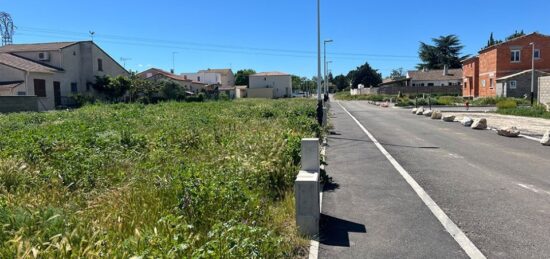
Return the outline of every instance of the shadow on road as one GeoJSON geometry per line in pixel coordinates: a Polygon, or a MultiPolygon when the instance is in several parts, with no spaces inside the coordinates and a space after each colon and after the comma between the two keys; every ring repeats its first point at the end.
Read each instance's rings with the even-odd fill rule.
{"type": "MultiPolygon", "coordinates": [[[[438,149],[441,147],[429,146],[412,146],[402,145],[383,143],[381,142],[379,143],[385,146],[389,146],[400,147],[408,148],[427,149],[438,149]]],[[[366,142],[373,143],[373,142],[369,140],[359,139],[355,139],[336,137],[330,137],[330,139],[347,140],[351,141],[366,142]]]]}
{"type": "Polygon", "coordinates": [[[325,214],[321,214],[320,225],[320,243],[330,246],[350,247],[349,232],[362,233],[366,233],[367,231],[366,227],[362,224],[360,224],[342,219],[336,218],[325,214]]]}

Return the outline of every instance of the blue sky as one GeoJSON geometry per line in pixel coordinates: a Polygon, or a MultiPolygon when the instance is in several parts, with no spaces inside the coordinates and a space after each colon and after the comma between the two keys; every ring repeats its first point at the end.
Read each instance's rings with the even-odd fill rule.
{"type": "MultiPolygon", "coordinates": [[[[206,68],[220,68],[231,67],[234,71],[244,68],[252,68],[258,71],[282,71],[310,77],[316,74],[316,0],[178,0],[136,1],[100,0],[90,1],[68,0],[0,0],[0,10],[11,14],[17,27],[14,42],[19,43],[80,40],[89,40],[88,31],[96,31],[95,41],[116,59],[132,58],[125,63],[127,68],[140,71],[152,66],[168,70],[172,67],[172,53],[177,52],[175,60],[176,73],[190,72],[206,68]]],[[[464,54],[475,54],[487,41],[490,33],[494,32],[496,38],[503,38],[516,30],[537,31],[550,35],[550,0],[529,0],[521,2],[505,0],[473,0],[447,1],[427,0],[403,1],[323,0],[322,5],[322,37],[335,40],[328,48],[329,59],[334,62],[331,67],[334,74],[345,73],[367,61],[386,76],[394,68],[413,69],[418,62],[417,53],[420,40],[428,42],[431,38],[448,34],[457,34],[465,45],[464,54]]]]}

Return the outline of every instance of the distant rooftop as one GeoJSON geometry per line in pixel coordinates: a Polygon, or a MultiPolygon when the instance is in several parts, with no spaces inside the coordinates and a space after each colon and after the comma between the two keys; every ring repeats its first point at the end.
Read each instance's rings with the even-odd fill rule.
{"type": "Polygon", "coordinates": [[[280,72],[260,72],[262,73],[257,73],[250,76],[288,76],[291,74],[280,72]]]}
{"type": "Polygon", "coordinates": [[[16,52],[39,51],[49,51],[58,50],[71,46],[75,44],[80,43],[79,41],[76,41],[72,42],[56,42],[46,43],[24,44],[15,44],[7,45],[0,47],[0,52],[16,52]]]}
{"type": "Polygon", "coordinates": [[[462,69],[449,69],[447,74],[445,75],[444,76],[443,70],[413,71],[408,71],[408,77],[416,81],[434,81],[457,80],[461,80],[463,76],[463,72],[462,69]]]}

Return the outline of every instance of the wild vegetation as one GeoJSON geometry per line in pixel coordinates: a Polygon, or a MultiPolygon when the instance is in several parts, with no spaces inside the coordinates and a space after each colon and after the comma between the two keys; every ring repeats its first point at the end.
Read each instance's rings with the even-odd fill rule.
{"type": "Polygon", "coordinates": [[[230,102],[184,103],[168,102],[155,105],[133,104],[90,105],[78,110],[43,113],[0,114],[0,258],[31,257],[54,258],[128,258],[134,256],[149,258],[248,258],[252,257],[275,258],[302,255],[307,242],[296,234],[292,189],[299,162],[300,138],[320,135],[320,130],[315,120],[316,101],[301,100],[259,101],[250,100],[230,102]]]}
{"type": "Polygon", "coordinates": [[[497,113],[505,115],[523,116],[528,117],[532,117],[550,119],[550,112],[547,111],[545,106],[541,105],[536,105],[533,107],[528,106],[520,107],[504,107],[497,109],[497,113]]]}

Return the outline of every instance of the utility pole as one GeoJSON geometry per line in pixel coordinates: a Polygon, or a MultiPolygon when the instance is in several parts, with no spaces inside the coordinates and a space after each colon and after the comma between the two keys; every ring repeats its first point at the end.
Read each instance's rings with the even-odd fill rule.
{"type": "Polygon", "coordinates": [[[532,70],[531,87],[531,105],[533,108],[534,104],[534,90],[535,72],[535,44],[536,43],[532,42],[530,44],[532,47],[532,70]]]}
{"type": "Polygon", "coordinates": [[[175,74],[175,55],[179,53],[177,52],[172,52],[172,71],[171,69],[172,74],[175,74]]]}
{"type": "Polygon", "coordinates": [[[322,125],[323,121],[323,101],[321,95],[321,80],[322,76],[321,71],[321,25],[320,18],[321,20],[320,4],[320,0],[317,0],[317,35],[318,33],[317,42],[318,61],[317,68],[317,99],[318,103],[317,110],[317,118],[319,125],[322,125]]]}

